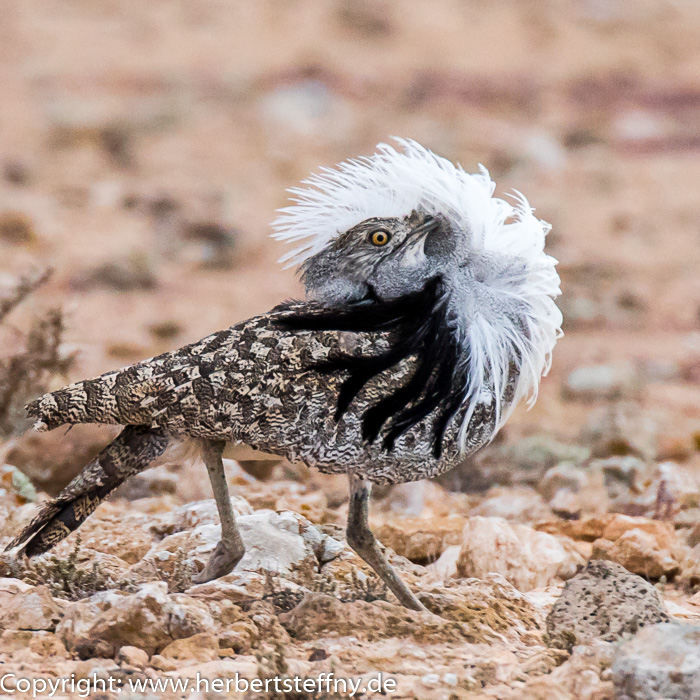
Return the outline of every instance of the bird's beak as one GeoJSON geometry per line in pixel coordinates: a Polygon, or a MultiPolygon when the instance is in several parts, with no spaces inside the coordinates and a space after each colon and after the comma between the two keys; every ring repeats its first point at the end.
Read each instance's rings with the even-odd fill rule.
{"type": "Polygon", "coordinates": [[[426,257],[425,246],[428,236],[439,229],[439,221],[433,217],[427,217],[425,221],[411,230],[411,234],[407,239],[408,245],[402,263],[406,267],[415,267],[424,262],[426,257]]]}
{"type": "Polygon", "coordinates": [[[439,228],[439,224],[438,220],[434,217],[428,216],[423,223],[413,229],[412,230],[412,236],[419,236],[424,238],[431,233],[435,231],[439,228]]]}

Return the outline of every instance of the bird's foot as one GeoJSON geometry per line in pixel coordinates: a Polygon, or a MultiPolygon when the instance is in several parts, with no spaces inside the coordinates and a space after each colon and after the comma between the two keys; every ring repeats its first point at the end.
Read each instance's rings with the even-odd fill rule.
{"type": "Polygon", "coordinates": [[[236,547],[232,548],[220,541],[211,555],[204,569],[197,575],[193,579],[194,583],[199,584],[207,582],[221,577],[231,572],[242,558],[244,554],[244,549],[236,547]]]}

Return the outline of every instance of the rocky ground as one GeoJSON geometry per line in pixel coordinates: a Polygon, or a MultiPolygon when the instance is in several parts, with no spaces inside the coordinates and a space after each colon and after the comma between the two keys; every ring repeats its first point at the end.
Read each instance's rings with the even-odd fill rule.
{"type": "MultiPolygon", "coordinates": [[[[691,522],[700,489],[681,466],[664,463],[668,497],[664,514],[631,516],[617,513],[571,515],[572,503],[586,499],[638,505],[641,491],[659,488],[637,457],[575,458],[547,468],[537,487],[496,487],[479,496],[454,493],[433,482],[394,489],[377,502],[372,523],[392,562],[432,612],[414,613],[402,609],[345,542],[338,482],[305,474],[287,480],[277,466],[274,481],[259,481],[229,459],[226,468],[247,553],[233,573],[209,584],[192,584],[220,536],[214,500],[188,501],[191,490],[182,485],[201,478],[202,465],[159,467],[133,480],[128,494],[100,506],[82,529],[48,556],[26,563],[5,556],[1,565],[0,660],[3,672],[25,678],[114,678],[121,682],[160,677],[183,679],[317,677],[321,672],[365,680],[378,671],[397,682],[389,696],[427,698],[694,698],[700,688],[697,653],[700,636],[700,528],[691,522]]],[[[3,542],[30,518],[35,505],[25,477],[6,466],[2,534],[3,542]]],[[[522,455],[508,454],[515,467],[531,457],[534,447],[526,444],[522,455]]],[[[538,447],[552,457],[567,449],[554,443],[538,447]]],[[[506,459],[504,448],[492,451],[489,459],[506,459]]]]}
{"type": "Polygon", "coordinates": [[[472,170],[484,162],[498,183],[498,194],[521,189],[553,227],[547,246],[561,262],[565,332],[534,410],[519,409],[494,444],[453,472],[427,484],[377,490],[372,525],[395,565],[433,613],[416,615],[400,609],[345,543],[346,483],[291,464],[226,465],[248,553],[234,573],[215,583],[192,585],[218,536],[216,513],[202,464],[168,464],[133,479],[52,555],[31,563],[0,560],[0,672],[24,678],[128,679],[317,677],[321,672],[366,679],[380,671],[396,681],[395,697],[529,699],[700,698],[700,237],[699,232],[700,6],[692,0],[504,0],[500,2],[292,0],[248,3],[62,0],[48,4],[32,1],[3,5],[0,43],[0,546],[30,519],[38,502],[59,490],[113,435],[112,428],[87,427],[32,434],[20,407],[39,392],[180,346],[301,293],[292,272],[275,265],[282,250],[267,238],[268,224],[288,188],[317,166],[367,152],[393,134],[413,137],[472,170]]]}

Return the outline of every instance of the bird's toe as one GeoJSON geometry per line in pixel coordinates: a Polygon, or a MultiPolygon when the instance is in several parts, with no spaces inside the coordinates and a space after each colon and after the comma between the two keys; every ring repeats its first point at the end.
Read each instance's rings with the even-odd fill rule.
{"type": "Polygon", "coordinates": [[[193,579],[194,583],[198,584],[207,582],[224,576],[232,571],[243,556],[244,551],[227,547],[224,543],[220,541],[209,559],[204,569],[197,575],[193,579]]]}

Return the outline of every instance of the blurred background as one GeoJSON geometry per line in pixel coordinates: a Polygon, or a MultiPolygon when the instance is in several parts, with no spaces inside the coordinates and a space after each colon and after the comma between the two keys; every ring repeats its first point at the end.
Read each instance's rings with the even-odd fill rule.
{"type": "MultiPolygon", "coordinates": [[[[533,411],[518,410],[497,443],[475,464],[449,478],[449,488],[485,489],[494,483],[538,483],[546,469],[568,458],[579,465],[595,457],[632,456],[651,473],[621,507],[635,513],[653,510],[659,482],[659,465],[669,460],[694,474],[700,447],[700,206],[700,4],[692,0],[281,0],[242,1],[10,0],[0,5],[0,298],[18,306],[1,319],[0,374],[0,459],[29,473],[38,485],[55,493],[109,437],[109,428],[80,428],[67,434],[27,435],[19,406],[41,390],[108,370],[180,346],[302,293],[294,274],[275,263],[284,250],[268,238],[275,209],[285,204],[285,190],[320,166],[366,153],[393,135],[411,137],[473,172],[483,162],[497,182],[499,195],[518,188],[554,227],[547,244],[561,265],[566,336],[556,349],[553,368],[533,411]],[[54,275],[30,294],[38,276],[50,266],[54,275]]],[[[581,512],[581,503],[561,502],[559,512],[581,512]]]]}

